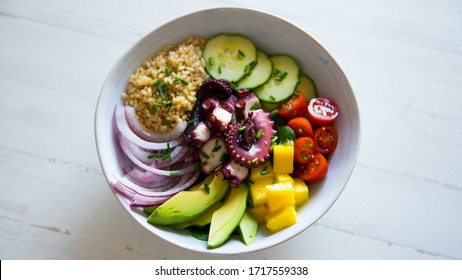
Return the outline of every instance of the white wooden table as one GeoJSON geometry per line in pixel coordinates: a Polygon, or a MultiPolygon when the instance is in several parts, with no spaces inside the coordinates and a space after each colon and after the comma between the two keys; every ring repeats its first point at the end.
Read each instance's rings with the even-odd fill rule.
{"type": "Polygon", "coordinates": [[[123,1],[0,0],[0,259],[7,259],[247,259],[462,259],[462,150],[459,146],[462,140],[462,1],[454,0],[431,1],[411,0],[350,1],[330,0],[239,1],[213,0],[159,1],[137,0],[123,1]],[[115,62],[129,47],[149,31],[174,18],[200,9],[219,6],[240,6],[262,9],[282,16],[305,29],[321,41],[343,68],[349,78],[358,100],[361,116],[362,140],[358,163],[344,192],[332,209],[312,227],[286,243],[260,252],[236,256],[215,256],[185,251],[152,235],[135,223],[116,201],[107,186],[97,158],[93,129],[93,120],[96,101],[104,79],[115,62]]]}

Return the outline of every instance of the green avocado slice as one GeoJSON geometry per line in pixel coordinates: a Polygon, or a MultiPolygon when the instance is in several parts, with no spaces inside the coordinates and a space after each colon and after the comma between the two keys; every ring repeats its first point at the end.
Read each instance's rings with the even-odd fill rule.
{"type": "Polygon", "coordinates": [[[155,225],[168,225],[182,223],[196,218],[223,199],[228,189],[228,181],[219,176],[213,174],[205,179],[203,185],[191,191],[191,190],[182,191],[177,194],[158,207],[148,218],[148,222],[155,225]],[[209,177],[213,176],[212,181],[209,177]]]}
{"type": "Polygon", "coordinates": [[[208,248],[216,248],[225,242],[238,225],[245,211],[248,191],[248,187],[244,184],[240,184],[237,188],[230,188],[229,195],[221,208],[215,211],[212,217],[210,228],[208,243],[208,248]]]}

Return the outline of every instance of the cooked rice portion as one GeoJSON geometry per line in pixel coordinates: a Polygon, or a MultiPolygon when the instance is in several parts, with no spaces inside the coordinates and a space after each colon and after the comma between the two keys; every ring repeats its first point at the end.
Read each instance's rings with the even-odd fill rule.
{"type": "Polygon", "coordinates": [[[166,132],[176,125],[181,120],[186,121],[190,115],[196,100],[196,92],[199,87],[208,77],[205,68],[205,62],[202,57],[202,52],[205,42],[205,38],[194,37],[190,37],[176,46],[170,45],[166,45],[162,51],[158,52],[153,59],[145,61],[141,65],[130,78],[126,90],[122,95],[125,104],[134,107],[140,122],[148,128],[155,131],[166,132]]]}

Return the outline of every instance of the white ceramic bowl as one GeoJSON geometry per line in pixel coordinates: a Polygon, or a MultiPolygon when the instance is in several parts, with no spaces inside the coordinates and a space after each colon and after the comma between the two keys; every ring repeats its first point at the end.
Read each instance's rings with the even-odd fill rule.
{"type": "Polygon", "coordinates": [[[136,221],[150,232],[172,243],[184,248],[201,252],[227,254],[246,253],[270,247],[292,238],[312,225],[327,212],[342,192],[354,168],[359,148],[359,116],[357,106],[353,92],[346,77],[336,62],[317,40],[301,29],[279,17],[260,11],[238,8],[215,8],[186,15],[164,24],[148,34],[132,47],[116,64],[108,76],[102,88],[96,109],[95,120],[95,131],[97,148],[102,168],[109,184],[113,181],[113,174],[121,175],[126,162],[115,138],[116,131],[113,121],[114,106],[121,103],[121,94],[127,85],[129,77],[142,62],[152,57],[168,43],[176,44],[192,35],[208,37],[218,33],[239,33],[247,36],[260,48],[270,54],[289,54],[299,63],[302,72],[313,78],[317,86],[319,95],[335,100],[340,108],[340,113],[335,122],[339,137],[339,141],[336,151],[329,157],[329,169],[327,177],[319,183],[310,185],[310,200],[298,212],[298,223],[275,234],[268,234],[264,229],[260,230],[256,242],[249,246],[244,245],[238,238],[232,239],[220,247],[212,250],[206,248],[206,242],[200,241],[191,236],[188,231],[178,231],[165,227],[157,227],[147,223],[147,214],[131,209],[127,200],[114,193],[119,202],[136,221]]]}

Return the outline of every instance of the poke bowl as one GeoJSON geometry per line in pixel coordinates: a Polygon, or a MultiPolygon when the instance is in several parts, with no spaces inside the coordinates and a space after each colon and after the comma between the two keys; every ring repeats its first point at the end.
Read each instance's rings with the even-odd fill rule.
{"type": "Polygon", "coordinates": [[[343,71],[326,49],[307,32],[280,17],[258,10],[239,8],[216,8],[195,12],[175,19],[157,28],[142,38],[121,57],[110,72],[101,90],[95,113],[95,136],[100,164],[113,194],[130,216],[151,233],[177,246],[194,251],[215,254],[239,254],[265,249],[289,240],[311,226],[329,210],[341,194],[354,168],[359,150],[360,123],[355,96],[343,71]]]}

